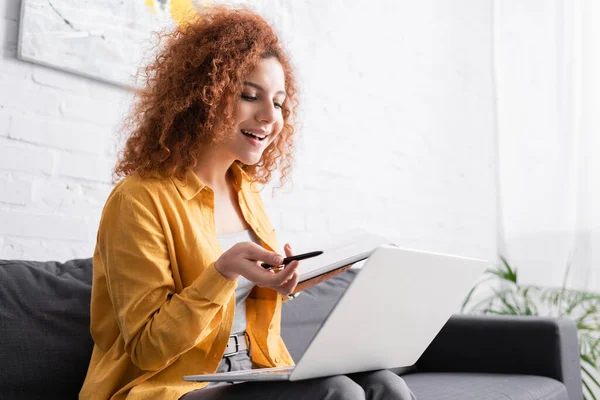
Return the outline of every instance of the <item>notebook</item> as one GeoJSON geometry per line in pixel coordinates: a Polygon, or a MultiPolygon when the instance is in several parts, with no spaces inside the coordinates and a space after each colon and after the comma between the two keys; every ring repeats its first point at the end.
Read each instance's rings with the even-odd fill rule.
{"type": "Polygon", "coordinates": [[[416,362],[454,312],[458,311],[463,300],[489,265],[486,261],[436,253],[401,248],[391,245],[380,245],[374,250],[313,338],[305,352],[294,367],[281,367],[221,373],[183,376],[185,380],[202,382],[219,381],[257,381],[300,380],[381,369],[411,366],[416,362]]]}
{"type": "Polygon", "coordinates": [[[318,248],[324,253],[316,257],[301,261],[298,269],[299,275],[299,282],[296,288],[292,294],[295,294],[345,271],[360,262],[366,260],[377,247],[384,244],[392,244],[389,240],[381,236],[362,230],[354,230],[331,238],[318,248]]]}

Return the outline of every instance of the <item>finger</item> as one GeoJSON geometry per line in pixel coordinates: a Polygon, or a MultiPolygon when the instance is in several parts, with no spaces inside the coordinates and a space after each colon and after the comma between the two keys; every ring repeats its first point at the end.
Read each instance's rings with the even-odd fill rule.
{"type": "MultiPolygon", "coordinates": [[[[289,264],[285,267],[286,269],[290,267],[294,268],[294,272],[291,275],[288,280],[285,281],[280,284],[280,287],[283,286],[287,285],[290,280],[293,280],[296,274],[297,275],[298,275],[298,271],[297,269],[299,266],[299,261],[293,261],[293,262],[289,264]]],[[[289,273],[292,270],[288,270],[289,273]]]]}
{"type": "Polygon", "coordinates": [[[291,279],[298,266],[298,262],[296,261],[287,265],[284,269],[279,272],[275,273],[271,273],[268,271],[259,271],[267,274],[267,276],[263,278],[264,275],[261,274],[260,283],[259,281],[255,282],[261,286],[266,286],[275,288],[281,286],[285,282],[291,279]]]}
{"type": "Polygon", "coordinates": [[[287,268],[289,273],[290,269],[288,269],[291,265],[294,269],[298,268],[299,262],[300,261],[293,261],[286,265],[282,265],[276,268],[275,268],[268,270],[274,273],[278,273],[285,270],[287,268]]]}
{"type": "Polygon", "coordinates": [[[256,261],[261,261],[271,265],[281,265],[283,262],[283,257],[275,252],[272,252],[254,243],[247,243],[247,246],[245,246],[243,251],[243,255],[246,259],[256,261]]]}
{"type": "Polygon", "coordinates": [[[284,251],[286,255],[286,257],[289,257],[294,255],[290,244],[288,243],[286,243],[284,247],[284,251]]]}
{"type": "Polygon", "coordinates": [[[282,279],[291,277],[294,268],[288,269],[287,266],[283,268],[266,269],[260,266],[261,262],[247,260],[243,260],[243,271],[242,275],[247,279],[259,286],[265,287],[266,286],[281,285],[282,279]]]}
{"type": "Polygon", "coordinates": [[[299,275],[297,271],[295,271],[291,279],[290,279],[282,285],[275,289],[279,292],[284,295],[288,295],[294,291],[298,283],[299,279],[299,275]]]}

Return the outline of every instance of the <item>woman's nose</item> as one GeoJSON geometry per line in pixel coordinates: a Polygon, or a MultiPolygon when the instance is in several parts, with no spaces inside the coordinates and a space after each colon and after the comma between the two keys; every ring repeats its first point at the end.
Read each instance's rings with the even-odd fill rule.
{"type": "Polygon", "coordinates": [[[255,117],[258,122],[265,123],[273,123],[275,119],[277,110],[275,108],[273,104],[269,103],[270,104],[266,104],[260,108],[261,109],[257,111],[255,117]]]}

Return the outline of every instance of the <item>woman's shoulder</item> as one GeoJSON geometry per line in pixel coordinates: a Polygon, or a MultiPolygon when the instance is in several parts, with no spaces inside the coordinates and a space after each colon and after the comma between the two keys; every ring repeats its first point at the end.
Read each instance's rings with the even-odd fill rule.
{"type": "Polygon", "coordinates": [[[168,202],[164,198],[169,186],[173,186],[169,178],[164,179],[158,178],[148,178],[135,175],[131,175],[118,182],[109,195],[103,208],[99,230],[105,232],[115,229],[126,229],[137,234],[137,229],[145,229],[158,222],[163,210],[168,202]],[[113,221],[118,221],[117,225],[113,221]]]}
{"type": "Polygon", "coordinates": [[[124,178],[116,184],[108,198],[117,197],[131,199],[144,203],[169,194],[169,192],[176,192],[171,178],[164,178],[152,176],[148,177],[143,177],[137,174],[133,174],[124,178]]]}

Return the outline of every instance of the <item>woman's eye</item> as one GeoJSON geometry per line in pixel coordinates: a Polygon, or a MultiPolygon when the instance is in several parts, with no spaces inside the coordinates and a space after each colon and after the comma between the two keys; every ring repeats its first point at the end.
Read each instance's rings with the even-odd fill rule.
{"type": "Polygon", "coordinates": [[[247,101],[256,101],[258,97],[244,94],[241,95],[242,99],[243,99],[247,101]]]}
{"type": "Polygon", "coordinates": [[[274,105],[276,108],[280,109],[282,108],[282,104],[280,103],[275,102],[274,105]]]}

